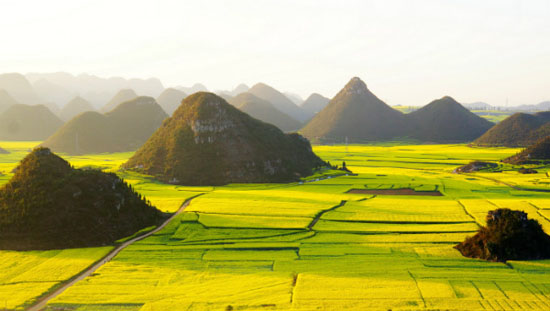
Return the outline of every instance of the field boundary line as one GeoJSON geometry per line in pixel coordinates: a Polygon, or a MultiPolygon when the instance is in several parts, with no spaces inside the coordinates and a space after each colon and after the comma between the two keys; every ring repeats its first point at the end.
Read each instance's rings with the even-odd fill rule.
{"type": "Polygon", "coordinates": [[[115,247],[115,248],[102,258],[89,267],[65,282],[59,287],[52,292],[45,295],[40,298],[25,310],[30,311],[39,311],[43,309],[49,301],[61,294],[67,289],[79,281],[84,279],[92,274],[105,264],[111,260],[123,250],[135,242],[142,240],[160,231],[178,215],[182,213],[185,209],[190,204],[191,200],[204,194],[203,192],[185,200],[178,210],[174,213],[158,227],[153,230],[129,240],[115,247]]]}
{"type": "Polygon", "coordinates": [[[483,225],[484,224],[480,224],[476,218],[468,211],[466,207],[460,200],[456,200],[457,203],[463,208],[465,213],[474,220],[474,221],[478,226],[482,227],[483,225]]]}
{"type": "Polygon", "coordinates": [[[307,227],[307,229],[311,231],[313,227],[319,220],[322,216],[324,214],[327,212],[334,210],[337,208],[344,206],[347,202],[347,200],[342,200],[339,204],[328,209],[324,210],[322,210],[318,213],[307,227]]]}
{"type": "Polygon", "coordinates": [[[427,306],[425,299],[423,296],[422,292],[418,284],[418,281],[411,272],[412,271],[408,270],[407,271],[409,275],[412,279],[413,280],[418,291],[418,293],[423,303],[423,307],[426,308],[427,306]]]}

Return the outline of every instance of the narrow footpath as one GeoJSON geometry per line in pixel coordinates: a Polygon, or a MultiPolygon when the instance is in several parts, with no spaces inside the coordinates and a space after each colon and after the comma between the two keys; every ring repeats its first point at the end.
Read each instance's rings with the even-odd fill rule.
{"type": "Polygon", "coordinates": [[[26,309],[28,311],[39,311],[43,309],[49,301],[61,294],[67,289],[79,281],[84,279],[89,276],[102,266],[108,262],[124,249],[135,242],[139,241],[148,237],[163,229],[164,227],[178,215],[181,214],[190,203],[192,199],[200,195],[200,194],[186,200],[178,210],[178,211],[159,226],[153,230],[145,234],[129,240],[118,246],[104,257],[88,268],[52,292],[42,297],[26,309]]]}

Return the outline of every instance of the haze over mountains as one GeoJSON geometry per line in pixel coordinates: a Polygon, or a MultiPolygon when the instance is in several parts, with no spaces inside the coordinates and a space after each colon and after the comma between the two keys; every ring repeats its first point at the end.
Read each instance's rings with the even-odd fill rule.
{"type": "MultiPolygon", "coordinates": [[[[245,84],[241,83],[232,90],[218,92],[219,96],[255,118],[275,125],[285,132],[300,131],[314,142],[360,142],[407,139],[428,142],[466,142],[471,141],[482,135],[492,124],[474,115],[450,97],[444,97],[418,109],[412,109],[412,113],[404,114],[391,107],[376,97],[359,78],[355,78],[331,100],[313,92],[304,102],[298,95],[288,92],[282,92],[264,83],[258,83],[250,88],[245,84]]],[[[61,72],[40,74],[33,73],[25,75],[14,73],[0,75],[0,113],[17,104],[35,105],[40,104],[47,106],[51,113],[66,121],[80,114],[100,108],[100,112],[107,113],[121,103],[136,98],[144,93],[153,94],[164,111],[170,116],[179,106],[182,100],[194,92],[208,89],[198,82],[191,87],[175,87],[166,89],[158,79],[141,79],[101,78],[91,75],[84,74],[76,76],[61,72]]],[[[535,141],[547,132],[544,127],[536,132],[525,134],[537,121],[522,129],[523,133],[507,135],[508,139],[516,136],[525,142],[505,143],[516,145],[526,145],[535,141]]],[[[480,102],[465,105],[472,109],[492,109],[490,105],[480,102]]],[[[7,135],[7,124],[2,125],[5,138],[13,136],[14,129],[20,131],[13,121],[11,123],[11,135],[7,135]]],[[[550,107],[547,101],[533,106],[539,109],[550,107]]],[[[480,138],[479,142],[485,144],[503,144],[498,141],[494,142],[480,138]]],[[[43,135],[22,135],[30,139],[42,139],[43,135]]],[[[51,129],[44,132],[51,135],[51,129]]]]}
{"type": "Polygon", "coordinates": [[[43,140],[52,134],[63,125],[63,121],[51,112],[47,107],[40,105],[29,106],[27,105],[18,104],[11,106],[0,115],[0,140],[24,140],[22,141],[43,140]]]}
{"type": "Polygon", "coordinates": [[[73,118],[46,140],[42,145],[50,148],[56,152],[62,152],[70,154],[82,154],[131,151],[138,149],[162,123],[168,116],[152,97],[138,97],[120,104],[113,110],[104,114],[93,111],[85,112],[73,118]]]}
{"type": "Polygon", "coordinates": [[[465,107],[471,110],[497,110],[501,111],[522,112],[535,112],[549,110],[550,108],[550,101],[544,101],[537,104],[528,105],[506,106],[494,106],[483,102],[479,102],[464,104],[465,107]]]}
{"type": "Polygon", "coordinates": [[[172,88],[167,88],[161,93],[157,99],[157,103],[161,106],[168,115],[172,115],[173,112],[178,108],[182,101],[187,95],[186,93],[180,90],[172,88]]]}
{"type": "Polygon", "coordinates": [[[330,99],[323,96],[317,93],[313,93],[301,104],[301,108],[306,111],[312,116],[316,114],[326,107],[330,101],[330,99]]]}
{"type": "Polygon", "coordinates": [[[157,78],[141,79],[128,79],[117,77],[103,78],[87,74],[74,75],[62,72],[56,73],[30,73],[25,75],[28,80],[32,83],[36,83],[41,80],[49,82],[61,88],[59,92],[49,97],[44,97],[43,100],[48,101],[55,101],[56,96],[61,96],[63,100],[60,102],[65,103],[72,98],[76,96],[80,96],[86,99],[96,108],[100,108],[121,89],[133,89],[137,94],[157,97],[165,88],[157,78]]]}
{"type": "Polygon", "coordinates": [[[270,86],[263,83],[258,83],[248,90],[248,92],[256,96],[269,102],[277,109],[283,112],[297,120],[303,122],[309,119],[311,116],[309,113],[301,109],[297,105],[284,95],[270,86]]]}
{"type": "Polygon", "coordinates": [[[284,132],[297,131],[302,127],[302,123],[275,108],[271,103],[258,97],[251,93],[246,92],[238,95],[230,99],[229,103],[253,117],[276,126],[284,132]]]}
{"type": "Polygon", "coordinates": [[[6,110],[10,107],[14,105],[21,104],[15,100],[8,92],[3,89],[0,89],[0,113],[4,112],[6,110]]]}
{"type": "Polygon", "coordinates": [[[95,111],[94,107],[87,101],[78,95],[68,102],[61,110],[58,114],[62,120],[67,121],[71,119],[75,116],[81,113],[89,111],[95,111]]]}
{"type": "Polygon", "coordinates": [[[108,103],[104,105],[101,109],[102,112],[109,112],[120,104],[138,97],[138,96],[134,90],[130,89],[122,89],[114,95],[108,103]]]}
{"type": "Polygon", "coordinates": [[[212,93],[200,92],[187,97],[178,108],[123,167],[152,175],[164,182],[188,185],[217,185],[229,183],[256,182],[288,182],[312,174],[313,169],[325,163],[312,152],[310,143],[298,134],[285,134],[276,127],[253,118],[229,104],[222,98],[212,93]]]}

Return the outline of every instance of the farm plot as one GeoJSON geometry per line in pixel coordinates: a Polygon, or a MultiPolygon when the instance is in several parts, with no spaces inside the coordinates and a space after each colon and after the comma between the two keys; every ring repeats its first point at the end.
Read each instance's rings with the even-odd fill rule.
{"type": "MultiPolygon", "coordinates": [[[[472,148],[462,145],[428,146],[355,146],[314,146],[315,152],[335,164],[344,160],[356,176],[344,176],[311,182],[288,184],[229,185],[221,187],[181,187],[157,183],[147,176],[119,171],[140,192],[167,211],[175,210],[184,199],[199,193],[206,193],[194,199],[185,211],[160,232],[129,247],[85,280],[76,284],[48,304],[48,309],[97,310],[343,310],[423,310],[427,309],[474,310],[550,310],[550,284],[547,277],[550,267],[548,261],[497,263],[465,258],[453,247],[484,224],[487,211],[499,207],[522,208],[543,220],[549,209],[550,194],[520,191],[480,175],[452,175],[454,167],[475,160],[497,160],[515,153],[516,149],[494,148],[472,148]],[[419,191],[441,191],[441,197],[376,195],[347,193],[351,189],[392,189],[407,188],[419,191]]],[[[541,176],[531,176],[542,187],[541,176]]],[[[490,173],[496,179],[504,173],[490,173]]],[[[522,178],[521,183],[526,185],[531,182],[522,178]]]]}
{"type": "Polygon", "coordinates": [[[13,251],[0,251],[0,305],[6,309],[21,309],[52,288],[69,279],[91,265],[109,252],[113,247],[97,247],[91,248],[58,250],[44,251],[27,251],[23,252],[13,251]]]}

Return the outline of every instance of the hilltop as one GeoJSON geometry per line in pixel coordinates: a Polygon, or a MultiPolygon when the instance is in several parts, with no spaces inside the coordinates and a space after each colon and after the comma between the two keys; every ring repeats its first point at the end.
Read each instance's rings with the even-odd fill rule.
{"type": "Polygon", "coordinates": [[[190,87],[187,87],[181,86],[175,88],[187,94],[192,94],[198,92],[206,92],[209,90],[203,84],[199,83],[195,83],[194,85],[190,87]]]}
{"type": "Polygon", "coordinates": [[[483,135],[494,124],[483,118],[471,112],[448,95],[440,99],[435,100],[423,107],[406,115],[406,117],[410,123],[410,130],[409,137],[424,141],[443,143],[458,142],[469,142],[483,135]]]}
{"type": "Polygon", "coordinates": [[[295,131],[301,128],[302,124],[288,115],[278,110],[270,103],[250,93],[246,92],[240,94],[229,100],[229,103],[238,108],[242,111],[257,119],[274,125],[285,132],[295,131]]]}
{"type": "Polygon", "coordinates": [[[114,174],[93,170],[74,169],[68,162],[54,154],[48,148],[37,148],[24,158],[17,167],[14,175],[8,183],[0,189],[0,248],[20,250],[68,248],[98,246],[110,244],[119,239],[133,234],[143,228],[157,224],[162,218],[162,214],[137,194],[122,180],[114,174]]]}
{"type": "Polygon", "coordinates": [[[77,96],[71,100],[63,107],[59,113],[60,118],[66,121],[70,120],[75,116],[87,111],[95,111],[94,107],[87,101],[81,97],[77,96]]]}
{"type": "Polygon", "coordinates": [[[313,116],[322,110],[327,106],[330,101],[331,100],[317,93],[313,93],[302,103],[301,108],[307,112],[312,116],[313,116]]]}
{"type": "Polygon", "coordinates": [[[32,106],[20,104],[16,104],[8,108],[7,110],[0,114],[0,140],[43,140],[53,133],[63,125],[63,121],[56,116],[46,107],[42,105],[38,105],[32,106]]]}
{"type": "Polygon", "coordinates": [[[277,90],[263,83],[258,83],[248,90],[248,92],[272,104],[275,108],[284,113],[297,120],[302,122],[308,120],[308,114],[283,94],[277,90]]]}
{"type": "Polygon", "coordinates": [[[301,131],[306,137],[315,142],[328,143],[340,143],[345,142],[347,138],[350,142],[354,142],[358,143],[368,141],[388,140],[402,135],[406,132],[405,115],[389,106],[375,96],[361,79],[354,77],[346,85],[329,103],[325,108],[316,115],[312,119],[301,131]]]}
{"type": "Polygon", "coordinates": [[[157,103],[161,106],[168,115],[172,115],[174,111],[178,108],[184,98],[188,95],[182,91],[172,88],[167,88],[161,93],[157,99],[157,103]]]}
{"type": "Polygon", "coordinates": [[[529,146],[545,136],[550,135],[550,112],[541,112],[534,114],[520,113],[516,113],[495,125],[484,134],[473,142],[473,144],[483,146],[496,146],[519,147],[529,146]]]}
{"type": "Polygon", "coordinates": [[[290,182],[311,174],[313,169],[325,163],[312,152],[309,142],[298,134],[285,134],[276,127],[253,118],[229,104],[222,98],[212,93],[200,92],[187,97],[170,118],[166,120],[163,124],[123,167],[152,175],[165,182],[188,185],[217,185],[235,183],[290,182]]]}
{"type": "Polygon", "coordinates": [[[543,163],[550,162],[550,136],[546,136],[538,141],[534,144],[526,148],[517,154],[508,158],[504,159],[503,162],[519,165],[524,164],[530,164],[543,163]]]}
{"type": "Polygon", "coordinates": [[[229,95],[234,96],[236,96],[242,93],[247,92],[250,88],[246,84],[242,83],[241,83],[232,90],[229,95]]]}
{"type": "Polygon", "coordinates": [[[6,91],[18,102],[22,104],[31,105],[35,105],[44,103],[39,98],[34,91],[32,86],[28,80],[22,75],[18,73],[6,73],[4,74],[0,74],[0,88],[6,91]]]}
{"type": "Polygon", "coordinates": [[[70,154],[79,154],[132,151],[138,149],[161,124],[167,115],[152,97],[138,97],[121,104],[111,111],[105,114],[94,112],[85,112],[72,119],[45,141],[42,145],[50,148],[56,152],[62,152],[70,154]]]}
{"type": "Polygon", "coordinates": [[[6,111],[9,107],[19,104],[21,104],[15,100],[8,92],[2,89],[0,89],[0,113],[6,111]]]}
{"type": "Polygon", "coordinates": [[[122,89],[116,94],[114,96],[106,105],[101,108],[101,112],[109,112],[122,103],[133,99],[139,96],[131,89],[122,89]]]}

